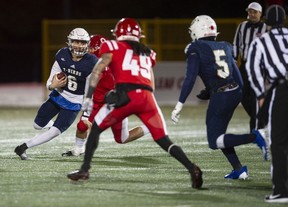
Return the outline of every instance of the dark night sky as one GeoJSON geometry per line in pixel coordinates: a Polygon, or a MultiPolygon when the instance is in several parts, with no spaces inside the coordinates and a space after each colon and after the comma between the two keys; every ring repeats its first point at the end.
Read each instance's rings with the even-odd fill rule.
{"type": "MultiPolygon", "coordinates": [[[[8,79],[4,74],[0,78],[0,83],[7,82],[23,82],[32,81],[39,81],[40,73],[34,73],[34,77],[25,78],[26,71],[17,71],[20,66],[24,70],[30,67],[32,72],[38,71],[41,66],[41,23],[42,19],[103,19],[128,17],[139,18],[191,18],[191,21],[196,15],[206,14],[214,18],[226,18],[245,17],[246,14],[245,9],[251,1],[243,0],[186,0],[179,1],[175,0],[79,0],[19,0],[1,2],[0,13],[1,20],[0,23],[0,42],[1,56],[0,67],[2,71],[6,68],[11,68],[22,77],[14,76],[14,79],[8,79]],[[15,63],[15,59],[17,59],[19,64],[15,63]]],[[[264,6],[266,0],[258,1],[264,6]]],[[[7,71],[7,76],[11,77],[7,71]]]]}
{"type": "Polygon", "coordinates": [[[9,1],[1,2],[0,14],[1,18],[0,26],[1,32],[0,37],[0,41],[11,41],[11,37],[14,39],[13,42],[39,41],[41,30],[41,19],[77,19],[120,18],[127,16],[138,18],[193,18],[198,15],[203,14],[207,14],[214,18],[219,17],[242,17],[246,15],[245,10],[250,1],[244,0],[185,0],[180,1],[172,0],[109,0],[80,0],[19,0],[9,1]]]}

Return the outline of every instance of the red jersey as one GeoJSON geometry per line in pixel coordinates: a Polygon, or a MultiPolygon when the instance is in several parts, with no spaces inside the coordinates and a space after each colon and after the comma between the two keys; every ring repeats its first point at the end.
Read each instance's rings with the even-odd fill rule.
{"type": "Polygon", "coordinates": [[[115,84],[113,74],[112,74],[110,69],[108,68],[106,68],[105,71],[102,72],[101,76],[96,88],[95,89],[93,95],[93,102],[97,104],[104,104],[104,97],[107,92],[115,88],[115,84]]]}
{"type": "MultiPolygon", "coordinates": [[[[143,89],[136,89],[128,92],[127,94],[130,100],[128,104],[120,107],[114,108],[115,107],[110,108],[105,105],[103,105],[96,115],[94,119],[100,129],[104,130],[110,127],[116,129],[114,124],[119,124],[126,118],[132,115],[136,115],[148,128],[154,140],[162,139],[167,133],[166,124],[160,108],[159,107],[154,96],[153,92],[143,89]]],[[[106,53],[111,53],[113,54],[111,63],[109,65],[115,79],[115,84],[125,83],[142,85],[147,86],[152,88],[151,73],[151,69],[156,63],[155,56],[156,58],[156,53],[152,51],[151,52],[150,56],[134,54],[130,45],[126,42],[113,40],[109,41],[103,42],[100,49],[99,55],[106,53]]],[[[115,141],[121,142],[119,138],[121,134],[116,135],[115,141]]],[[[120,133],[122,128],[117,128],[120,133]]]]}
{"type": "Polygon", "coordinates": [[[148,86],[152,88],[151,77],[150,69],[155,65],[156,61],[156,52],[152,51],[150,56],[142,55],[138,55],[134,54],[132,49],[130,45],[123,41],[117,41],[113,40],[107,41],[102,43],[99,53],[100,57],[104,53],[113,53],[113,60],[109,66],[112,72],[115,79],[115,84],[122,83],[127,83],[144,85],[148,86]]]}

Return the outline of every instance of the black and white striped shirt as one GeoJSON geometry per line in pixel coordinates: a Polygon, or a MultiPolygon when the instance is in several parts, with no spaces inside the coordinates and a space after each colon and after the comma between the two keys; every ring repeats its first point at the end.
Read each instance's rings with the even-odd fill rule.
{"type": "Polygon", "coordinates": [[[285,77],[286,73],[288,70],[288,29],[283,27],[281,28],[275,28],[268,32],[264,34],[259,38],[257,38],[251,43],[247,57],[246,68],[251,86],[255,92],[256,96],[260,98],[264,97],[265,93],[265,82],[264,77],[268,79],[269,83],[273,84],[280,79],[285,77]]]}
{"type": "Polygon", "coordinates": [[[233,43],[233,56],[236,61],[240,55],[241,61],[241,62],[245,62],[247,58],[248,50],[251,43],[256,37],[260,37],[261,35],[267,31],[267,27],[265,23],[261,22],[261,21],[257,23],[252,23],[248,21],[244,21],[238,25],[235,35],[233,43]]]}

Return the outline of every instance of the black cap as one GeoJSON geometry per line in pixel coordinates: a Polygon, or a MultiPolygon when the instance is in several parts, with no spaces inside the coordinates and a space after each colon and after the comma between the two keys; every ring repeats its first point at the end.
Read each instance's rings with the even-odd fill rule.
{"type": "Polygon", "coordinates": [[[265,15],[266,20],[266,24],[273,27],[274,26],[283,26],[285,22],[286,16],[286,14],[284,8],[282,6],[274,4],[267,8],[266,13],[266,17],[265,15]]]}

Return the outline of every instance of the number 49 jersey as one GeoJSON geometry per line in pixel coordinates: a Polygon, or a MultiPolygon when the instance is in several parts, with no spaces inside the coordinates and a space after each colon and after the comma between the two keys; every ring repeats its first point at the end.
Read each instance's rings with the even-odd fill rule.
{"type": "Polygon", "coordinates": [[[150,71],[154,66],[156,62],[156,53],[151,50],[150,56],[142,55],[138,55],[134,53],[131,47],[127,42],[123,41],[118,41],[113,40],[107,41],[102,43],[99,54],[100,56],[104,53],[113,53],[113,59],[109,66],[114,76],[116,85],[120,83],[127,83],[144,85],[152,87],[151,80],[151,73],[150,71]]]}

